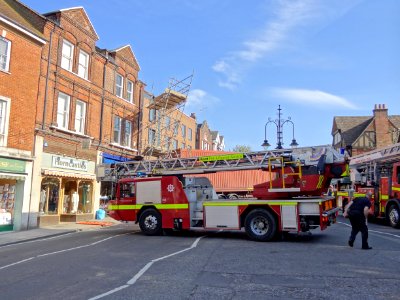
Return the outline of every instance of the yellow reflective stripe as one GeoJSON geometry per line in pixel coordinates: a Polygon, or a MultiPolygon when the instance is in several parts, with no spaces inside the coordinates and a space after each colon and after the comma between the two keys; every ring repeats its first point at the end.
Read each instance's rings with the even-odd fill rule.
{"type": "Polygon", "coordinates": [[[138,205],[108,205],[107,208],[107,210],[132,210],[137,209],[138,205]]]}
{"type": "Polygon", "coordinates": [[[324,179],[324,177],[325,176],[321,175],[320,174],[317,186],[317,189],[319,189],[323,186],[322,185],[324,179]]]}
{"type": "Polygon", "coordinates": [[[110,210],[135,210],[140,209],[144,206],[153,206],[158,209],[162,210],[163,209],[186,209],[190,206],[187,204],[149,204],[145,205],[109,205],[107,209],[110,210]]]}
{"type": "Polygon", "coordinates": [[[203,206],[244,206],[256,204],[261,205],[265,204],[272,205],[294,206],[298,205],[297,204],[297,202],[276,202],[256,201],[250,201],[248,202],[203,202],[203,206]]]}
{"type": "Polygon", "coordinates": [[[392,190],[395,191],[400,191],[400,187],[392,187],[392,190]]]}
{"type": "Polygon", "coordinates": [[[381,195],[381,199],[384,200],[388,200],[389,199],[389,195],[381,195]]]}
{"type": "Polygon", "coordinates": [[[337,192],[337,196],[348,196],[348,192],[337,192]]]}
{"type": "Polygon", "coordinates": [[[357,197],[364,197],[367,195],[364,193],[354,193],[354,195],[352,196],[357,197]]]}
{"type": "Polygon", "coordinates": [[[241,159],[245,156],[244,155],[243,153],[238,153],[236,154],[218,155],[208,156],[204,156],[197,158],[202,162],[215,161],[226,160],[230,160],[241,159]]]}

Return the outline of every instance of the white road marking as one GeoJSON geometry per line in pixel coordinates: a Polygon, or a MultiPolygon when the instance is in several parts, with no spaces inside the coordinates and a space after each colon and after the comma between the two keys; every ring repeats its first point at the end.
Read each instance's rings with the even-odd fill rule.
{"type": "Polygon", "coordinates": [[[19,264],[23,263],[24,262],[29,261],[35,258],[36,257],[32,257],[25,259],[11,264],[4,266],[0,267],[0,270],[3,269],[19,264]]]}
{"type": "Polygon", "coordinates": [[[162,257],[158,258],[152,260],[148,263],[124,285],[121,286],[109,291],[96,296],[91,298],[88,299],[90,300],[96,300],[112,294],[116,292],[126,288],[136,283],[136,282],[153,264],[154,263],[165,259],[176,255],[187,251],[197,247],[197,246],[199,242],[204,236],[198,238],[194,241],[190,247],[184,249],[170,254],[162,257]]]}
{"type": "Polygon", "coordinates": [[[57,254],[61,253],[75,250],[79,249],[93,246],[106,241],[112,238],[128,234],[130,233],[122,233],[124,234],[120,234],[110,237],[88,244],[76,247],[70,248],[52,252],[37,255],[33,257],[25,259],[15,262],[11,264],[0,267],[0,270],[3,269],[19,264],[38,258],[51,255],[57,254]]]}
{"type": "MultiPolygon", "coordinates": [[[[393,234],[379,231],[369,229],[368,231],[371,232],[375,233],[380,234],[386,235],[398,238],[400,238],[400,235],[393,234]]],[[[351,227],[351,225],[343,222],[336,222],[346,226],[351,227]]]]}
{"type": "Polygon", "coordinates": [[[43,241],[54,239],[65,236],[72,234],[74,234],[77,232],[70,232],[72,233],[67,233],[60,235],[55,236],[46,238],[40,238],[33,240],[22,242],[1,246],[0,247],[1,248],[9,247],[19,245],[30,243],[38,242],[43,241]]]}

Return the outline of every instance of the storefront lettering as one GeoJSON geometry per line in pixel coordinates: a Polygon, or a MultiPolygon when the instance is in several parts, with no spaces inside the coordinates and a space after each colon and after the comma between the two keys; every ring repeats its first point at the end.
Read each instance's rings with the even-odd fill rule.
{"type": "Polygon", "coordinates": [[[84,160],[79,160],[71,158],[67,158],[58,156],[53,156],[52,162],[52,166],[55,167],[59,168],[75,170],[86,171],[88,170],[88,162],[84,160]]]}
{"type": "Polygon", "coordinates": [[[26,162],[17,160],[4,158],[0,158],[0,171],[14,172],[17,173],[24,173],[25,171],[25,163],[26,162]]]}

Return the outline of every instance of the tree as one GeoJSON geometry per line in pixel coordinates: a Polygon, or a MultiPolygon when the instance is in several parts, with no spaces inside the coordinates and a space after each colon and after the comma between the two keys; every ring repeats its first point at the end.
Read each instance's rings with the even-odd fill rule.
{"type": "Polygon", "coordinates": [[[252,151],[250,146],[244,145],[237,145],[231,150],[234,152],[250,152],[252,151]]]}

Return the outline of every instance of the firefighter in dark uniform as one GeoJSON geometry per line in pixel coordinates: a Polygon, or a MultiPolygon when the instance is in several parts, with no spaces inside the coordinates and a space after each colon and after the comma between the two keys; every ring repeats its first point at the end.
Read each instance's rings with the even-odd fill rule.
{"type": "Polygon", "coordinates": [[[373,248],[368,245],[368,233],[367,220],[369,212],[371,206],[371,202],[370,200],[372,196],[372,192],[367,192],[365,197],[359,197],[355,198],[349,203],[345,209],[344,216],[349,218],[352,228],[351,234],[348,241],[349,246],[353,247],[355,239],[358,233],[361,232],[362,238],[362,249],[368,250],[373,248]]]}

